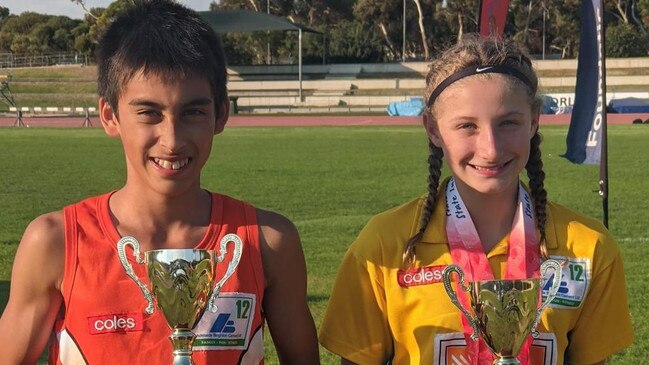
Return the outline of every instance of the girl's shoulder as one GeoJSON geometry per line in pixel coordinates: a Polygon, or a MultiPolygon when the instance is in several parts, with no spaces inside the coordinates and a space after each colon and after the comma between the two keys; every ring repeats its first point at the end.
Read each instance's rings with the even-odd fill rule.
{"type": "Polygon", "coordinates": [[[593,217],[588,216],[582,213],[576,211],[554,202],[548,202],[548,223],[559,229],[581,230],[598,234],[610,235],[607,229],[602,222],[593,217]]]}
{"type": "Polygon", "coordinates": [[[415,233],[418,228],[423,207],[425,200],[425,195],[377,214],[371,217],[350,246],[350,250],[357,256],[382,256],[388,254],[393,251],[397,252],[401,252],[408,239],[415,233]]]}
{"type": "Polygon", "coordinates": [[[586,258],[602,263],[614,260],[619,254],[619,248],[615,240],[608,230],[601,221],[568,208],[556,203],[548,203],[548,219],[546,225],[546,236],[548,248],[551,254],[554,253],[561,255],[586,258]]]}

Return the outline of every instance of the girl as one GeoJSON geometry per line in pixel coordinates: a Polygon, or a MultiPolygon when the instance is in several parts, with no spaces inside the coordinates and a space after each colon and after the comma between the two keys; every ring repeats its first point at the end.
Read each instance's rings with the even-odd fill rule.
{"type": "Polygon", "coordinates": [[[614,240],[599,222],[547,201],[540,150],[538,81],[529,59],[512,41],[468,36],[444,52],[430,66],[425,94],[427,105],[423,120],[430,146],[428,192],[425,196],[373,217],[349,249],[342,263],[320,331],[320,341],[324,347],[341,356],[343,364],[491,364],[493,357],[482,342],[470,340],[471,327],[451,301],[444,288],[441,272],[450,264],[460,265],[467,281],[539,277],[539,263],[546,258],[558,259],[563,265],[563,279],[557,296],[544,311],[538,328],[540,336],[525,343],[518,357],[522,364],[597,364],[631,344],[633,337],[626,296],[622,260],[614,240]],[[453,176],[440,182],[442,157],[449,166],[453,176]],[[530,179],[526,187],[519,180],[519,174],[525,168],[530,179]]]}

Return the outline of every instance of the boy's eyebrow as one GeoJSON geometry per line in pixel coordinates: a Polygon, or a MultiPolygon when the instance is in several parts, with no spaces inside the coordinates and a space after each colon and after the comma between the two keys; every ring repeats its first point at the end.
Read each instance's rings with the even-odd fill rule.
{"type": "Polygon", "coordinates": [[[183,105],[185,106],[195,106],[208,105],[212,103],[213,102],[211,98],[198,98],[191,100],[183,105]]]}
{"type": "MultiPolygon", "coordinates": [[[[148,99],[143,99],[137,98],[130,101],[127,105],[134,106],[146,106],[158,108],[163,108],[163,105],[148,99]]],[[[190,100],[182,105],[183,107],[194,106],[199,106],[208,105],[212,103],[212,99],[208,98],[198,98],[190,100]]]]}

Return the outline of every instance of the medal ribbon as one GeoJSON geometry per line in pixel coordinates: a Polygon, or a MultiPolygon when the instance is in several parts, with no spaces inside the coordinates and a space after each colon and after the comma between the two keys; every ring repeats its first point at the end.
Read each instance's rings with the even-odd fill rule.
{"type": "MultiPolygon", "coordinates": [[[[495,280],[494,275],[475,227],[458,191],[454,179],[450,178],[446,188],[446,213],[447,219],[446,228],[450,251],[454,264],[458,265],[464,272],[466,281],[471,282],[489,280],[495,280]]],[[[504,279],[523,279],[540,277],[540,254],[538,244],[536,240],[536,232],[530,196],[519,182],[519,196],[516,210],[509,238],[507,266],[504,279]]],[[[471,339],[472,328],[467,319],[462,315],[462,322],[468,351],[470,355],[472,365],[483,364],[491,364],[494,358],[481,336],[477,342],[471,339]]],[[[518,356],[519,361],[524,365],[528,365],[529,351],[532,341],[531,335],[523,345],[518,356]]],[[[461,303],[466,308],[470,308],[470,301],[467,295],[457,295],[461,303]]]]}

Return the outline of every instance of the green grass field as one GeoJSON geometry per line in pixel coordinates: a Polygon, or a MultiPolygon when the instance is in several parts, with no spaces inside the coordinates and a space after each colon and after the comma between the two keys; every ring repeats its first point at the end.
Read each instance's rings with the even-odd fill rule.
{"type": "MultiPolygon", "coordinates": [[[[340,127],[258,128],[230,128],[216,138],[212,157],[205,169],[203,186],[246,200],[260,207],[281,212],[295,222],[301,234],[308,267],[309,303],[318,326],[321,320],[338,265],[346,248],[370,216],[423,194],[426,184],[426,142],[423,130],[418,127],[340,127]]],[[[87,196],[101,193],[119,187],[125,176],[120,141],[106,137],[100,129],[24,129],[2,128],[0,132],[0,154],[3,158],[0,170],[0,310],[6,305],[12,260],[23,230],[31,219],[43,212],[54,210],[87,196]]],[[[649,357],[649,321],[646,317],[649,289],[646,260],[649,255],[649,198],[646,169],[649,164],[649,125],[613,125],[609,127],[610,181],[610,228],[620,245],[625,261],[626,276],[636,340],[632,348],[610,360],[612,364],[643,364],[649,357]]],[[[601,218],[601,200],[597,194],[598,168],[594,166],[576,166],[559,157],[565,150],[566,126],[543,126],[545,171],[550,198],[578,211],[601,218]]],[[[336,358],[322,349],[321,356],[323,364],[337,364],[336,358]]],[[[273,348],[268,341],[267,364],[277,364],[273,348]]]]}

